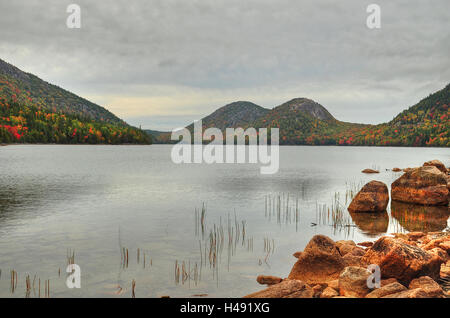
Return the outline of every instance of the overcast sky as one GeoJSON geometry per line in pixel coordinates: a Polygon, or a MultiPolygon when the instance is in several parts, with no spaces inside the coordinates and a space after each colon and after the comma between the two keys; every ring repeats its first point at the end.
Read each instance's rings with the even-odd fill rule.
{"type": "Polygon", "coordinates": [[[353,0],[349,1],[231,0],[176,1],[166,0],[87,1],[83,0],[0,0],[0,58],[47,81],[58,85],[105,107],[131,124],[151,129],[167,130],[185,125],[210,113],[219,107],[236,100],[248,100],[265,107],[271,108],[295,97],[307,97],[321,103],[339,120],[367,123],[378,123],[390,120],[399,112],[450,82],[450,0],[371,1],[353,0]],[[381,29],[370,29],[366,27],[367,7],[371,2],[381,6],[381,29]],[[71,2],[81,6],[81,29],[68,29],[66,8],[71,2]]]}

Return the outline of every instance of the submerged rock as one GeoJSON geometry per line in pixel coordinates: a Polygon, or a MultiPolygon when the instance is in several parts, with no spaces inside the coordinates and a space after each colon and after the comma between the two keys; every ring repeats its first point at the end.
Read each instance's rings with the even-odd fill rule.
{"type": "Polygon", "coordinates": [[[370,169],[365,169],[361,171],[363,172],[361,173],[379,173],[379,172],[378,170],[370,169]]]}
{"type": "Polygon", "coordinates": [[[281,283],[271,286],[266,289],[244,296],[244,298],[312,298],[314,294],[313,289],[303,282],[299,280],[283,280],[281,283]]]}
{"type": "Polygon", "coordinates": [[[410,245],[403,240],[390,237],[382,237],[376,241],[372,247],[368,249],[366,253],[362,258],[362,262],[367,265],[372,264],[376,264],[380,266],[382,278],[396,278],[400,283],[407,284],[413,279],[419,276],[427,275],[434,279],[439,277],[440,266],[442,262],[441,258],[418,247],[410,245]]]}
{"type": "Polygon", "coordinates": [[[426,205],[449,205],[448,197],[449,191],[447,187],[447,176],[434,166],[426,166],[413,169],[404,174],[398,179],[391,184],[391,194],[392,200],[417,204],[426,205]]]}
{"type": "Polygon", "coordinates": [[[289,275],[289,279],[298,279],[304,281],[309,284],[313,284],[322,283],[337,279],[345,264],[334,241],[323,235],[317,235],[312,238],[303,251],[294,265],[289,275]]]}
{"type": "Polygon", "coordinates": [[[389,201],[389,194],[388,187],[383,182],[377,181],[371,181],[362,187],[362,188],[353,199],[348,208],[349,212],[381,212],[385,211],[389,201]]]}
{"type": "Polygon", "coordinates": [[[257,280],[258,283],[264,285],[272,285],[276,284],[281,283],[283,279],[279,277],[273,276],[263,275],[259,275],[256,280],[257,280]]]}

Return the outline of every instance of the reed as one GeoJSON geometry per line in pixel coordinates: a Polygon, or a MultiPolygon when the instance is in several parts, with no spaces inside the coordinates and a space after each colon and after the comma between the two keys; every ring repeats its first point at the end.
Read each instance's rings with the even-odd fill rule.
{"type": "Polygon", "coordinates": [[[44,285],[44,298],[50,298],[50,280],[48,279],[49,280],[45,280],[44,285]]]}
{"type": "Polygon", "coordinates": [[[364,182],[362,181],[357,182],[359,183],[353,182],[346,182],[345,201],[345,205],[346,205],[351,202],[356,195],[362,187],[364,184],[364,182]]]}
{"type": "Polygon", "coordinates": [[[206,231],[206,216],[207,208],[205,203],[203,202],[200,210],[196,209],[195,210],[195,235],[197,236],[201,233],[203,239],[206,231]]]}
{"type": "Polygon", "coordinates": [[[33,293],[35,296],[35,288],[36,274],[35,274],[33,278],[32,289],[33,289],[33,293]]]}
{"type": "Polygon", "coordinates": [[[351,234],[351,230],[356,226],[353,222],[349,214],[346,210],[344,205],[342,205],[340,201],[341,195],[339,192],[335,192],[331,200],[331,205],[327,206],[326,204],[316,203],[316,222],[314,225],[318,224],[321,225],[332,226],[334,234],[344,232],[344,235],[348,236],[351,234]]]}
{"type": "Polygon", "coordinates": [[[11,273],[10,287],[11,293],[14,293],[17,288],[18,278],[18,274],[15,270],[11,270],[10,275],[11,273]]]}
{"type": "Polygon", "coordinates": [[[177,285],[181,283],[183,286],[186,282],[190,285],[191,280],[194,281],[194,284],[197,285],[201,278],[200,271],[200,269],[197,262],[195,262],[192,267],[191,264],[190,259],[187,263],[184,261],[180,262],[179,263],[177,259],[175,262],[175,284],[177,285]]]}
{"type": "Polygon", "coordinates": [[[266,195],[264,204],[265,208],[265,216],[270,222],[274,218],[278,224],[290,224],[295,223],[296,227],[296,230],[298,230],[298,224],[300,220],[299,197],[298,195],[294,197],[288,193],[280,193],[273,195],[266,195]]]}
{"type": "Polygon", "coordinates": [[[26,296],[24,297],[29,298],[31,290],[31,283],[30,276],[27,274],[25,281],[26,285],[26,296]]]}
{"type": "Polygon", "coordinates": [[[129,252],[128,248],[122,247],[121,250],[121,258],[122,268],[128,268],[129,260],[129,252]]]}
{"type": "Polygon", "coordinates": [[[75,251],[70,249],[68,249],[67,252],[67,257],[66,255],[67,261],[67,263],[68,265],[75,264],[75,251]]]}
{"type": "Polygon", "coordinates": [[[132,293],[132,298],[135,298],[136,296],[135,291],[136,283],[136,282],[133,278],[132,283],[131,291],[132,293]]]}

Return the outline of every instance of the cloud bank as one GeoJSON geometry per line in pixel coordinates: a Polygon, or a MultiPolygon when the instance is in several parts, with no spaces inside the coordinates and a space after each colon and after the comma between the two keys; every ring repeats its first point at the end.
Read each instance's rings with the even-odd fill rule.
{"type": "Polygon", "coordinates": [[[450,23],[448,17],[450,3],[446,0],[426,1],[375,1],[381,8],[381,29],[368,29],[366,25],[366,6],[372,2],[354,0],[337,2],[325,0],[313,1],[222,0],[208,1],[191,0],[75,1],[81,8],[81,29],[67,29],[66,24],[66,7],[74,1],[50,0],[17,0],[0,2],[0,58],[40,77],[100,104],[132,124],[151,129],[168,129],[181,126],[210,113],[220,106],[238,100],[247,100],[271,108],[295,97],[309,97],[324,105],[336,118],[346,121],[373,123],[388,121],[400,111],[447,84],[450,78],[450,23]]]}

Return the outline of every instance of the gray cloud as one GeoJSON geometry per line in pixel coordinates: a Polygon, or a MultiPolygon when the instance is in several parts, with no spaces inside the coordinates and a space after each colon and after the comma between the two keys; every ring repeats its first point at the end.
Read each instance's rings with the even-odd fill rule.
{"type": "Polygon", "coordinates": [[[374,1],[381,6],[382,24],[380,30],[369,30],[365,25],[367,1],[354,0],[346,1],[239,1],[235,0],[197,1],[168,0],[100,1],[77,0],[82,10],[82,29],[68,30],[65,25],[67,5],[75,1],[47,0],[0,1],[0,23],[0,57],[23,69],[104,105],[133,124],[167,129],[184,124],[183,116],[200,117],[229,102],[247,99],[266,107],[272,107],[294,97],[310,97],[321,103],[341,120],[374,123],[390,120],[395,114],[448,83],[450,78],[450,23],[448,17],[450,3],[446,0],[426,1],[374,1]],[[173,120],[158,121],[159,115],[173,120]]]}

